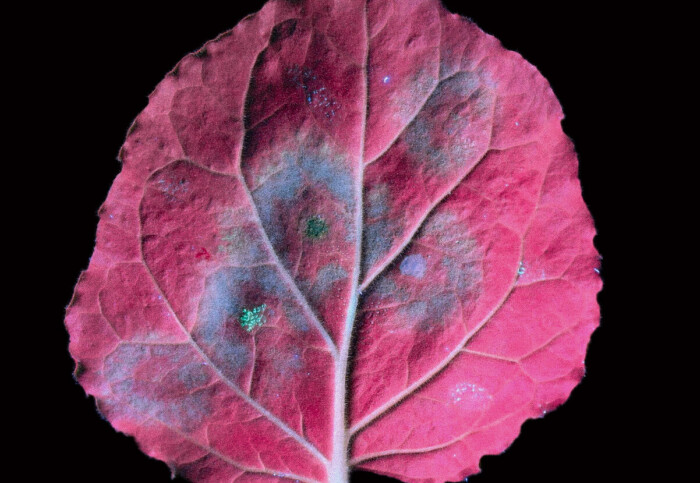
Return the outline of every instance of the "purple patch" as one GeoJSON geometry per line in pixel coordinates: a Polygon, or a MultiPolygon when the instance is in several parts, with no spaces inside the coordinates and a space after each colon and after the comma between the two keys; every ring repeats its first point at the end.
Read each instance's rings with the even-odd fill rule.
{"type": "Polygon", "coordinates": [[[410,276],[417,278],[422,278],[425,272],[426,268],[426,262],[423,256],[419,254],[410,255],[403,259],[400,265],[400,270],[402,274],[410,276]]]}

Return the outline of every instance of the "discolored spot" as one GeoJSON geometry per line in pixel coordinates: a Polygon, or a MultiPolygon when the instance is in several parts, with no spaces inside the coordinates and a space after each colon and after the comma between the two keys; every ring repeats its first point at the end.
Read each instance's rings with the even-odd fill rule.
{"type": "Polygon", "coordinates": [[[182,366],[178,371],[178,378],[185,386],[187,390],[191,390],[202,387],[209,383],[211,376],[206,364],[201,362],[196,362],[182,366]]]}
{"type": "Polygon", "coordinates": [[[295,304],[290,304],[283,307],[284,314],[289,322],[295,329],[305,332],[309,330],[309,326],[307,320],[307,318],[303,311],[295,304]]]}
{"type": "Polygon", "coordinates": [[[310,294],[310,298],[314,303],[318,303],[323,296],[327,294],[335,282],[341,280],[346,279],[348,275],[345,269],[335,264],[328,264],[320,269],[317,277],[310,294]]]}
{"type": "Polygon", "coordinates": [[[188,394],[179,394],[175,396],[165,397],[159,391],[154,393],[152,384],[134,380],[126,380],[114,385],[112,390],[121,395],[122,409],[130,413],[156,419],[181,431],[188,433],[196,430],[211,413],[211,391],[204,389],[188,394]]]}
{"type": "Polygon", "coordinates": [[[127,133],[127,137],[131,135],[135,132],[140,128],[140,125],[138,121],[136,119],[131,125],[128,130],[127,133]]]}
{"type": "Polygon", "coordinates": [[[478,75],[462,72],[440,82],[436,87],[426,103],[422,114],[415,118],[405,131],[403,139],[409,151],[413,156],[409,157],[416,168],[429,177],[441,177],[455,169],[462,167],[473,158],[479,143],[469,134],[476,128],[476,123],[481,122],[489,115],[493,97],[488,92],[480,88],[478,75]]]}
{"type": "Polygon", "coordinates": [[[328,231],[328,226],[324,219],[321,216],[317,215],[312,217],[307,220],[306,225],[305,234],[307,238],[315,239],[319,239],[323,238],[327,235],[328,231]]]}
{"type": "Polygon", "coordinates": [[[443,327],[448,321],[452,320],[451,314],[457,307],[459,302],[453,292],[449,292],[427,294],[426,298],[419,300],[415,300],[403,306],[400,310],[401,315],[398,320],[401,320],[402,325],[422,331],[429,332],[436,328],[443,327]]]}
{"type": "Polygon", "coordinates": [[[384,277],[380,277],[368,288],[364,295],[370,302],[367,308],[373,308],[374,304],[381,303],[389,299],[395,298],[404,303],[409,297],[405,290],[401,289],[396,285],[395,281],[390,278],[384,277]]]}
{"type": "Polygon", "coordinates": [[[75,367],[73,374],[74,380],[78,380],[85,371],[85,367],[80,361],[76,362],[75,367]]]}
{"type": "Polygon", "coordinates": [[[135,368],[148,359],[149,355],[149,348],[143,345],[127,344],[121,345],[105,359],[103,373],[109,382],[115,383],[132,378],[135,368]]]}
{"type": "Polygon", "coordinates": [[[416,254],[407,256],[403,259],[400,265],[400,270],[402,274],[413,277],[418,279],[422,278],[426,270],[426,262],[424,257],[420,254],[416,254]]]}
{"type": "Polygon", "coordinates": [[[452,292],[443,292],[429,298],[428,305],[428,313],[429,321],[432,323],[442,322],[448,314],[458,306],[458,301],[456,295],[452,292]]]}
{"type": "Polygon", "coordinates": [[[274,171],[269,175],[261,180],[259,185],[254,189],[252,193],[263,228],[278,253],[282,254],[286,253],[287,249],[284,238],[286,216],[290,206],[304,182],[303,174],[291,155],[283,155],[280,164],[273,167],[274,171]]]}
{"type": "Polygon", "coordinates": [[[248,332],[250,332],[257,327],[264,325],[266,318],[264,312],[266,308],[266,303],[251,309],[243,308],[240,316],[239,317],[239,321],[244,329],[248,332]]]}
{"type": "Polygon", "coordinates": [[[365,201],[365,216],[369,219],[378,218],[386,215],[389,210],[388,202],[389,190],[388,186],[384,183],[373,187],[367,193],[365,201]]]}
{"type": "Polygon", "coordinates": [[[264,266],[254,267],[252,271],[252,276],[257,285],[257,289],[252,292],[254,294],[264,293],[277,295],[278,296],[287,292],[288,288],[281,278],[278,271],[274,268],[268,265],[264,266]]]}
{"type": "Polygon", "coordinates": [[[522,261],[519,262],[519,267],[517,271],[518,276],[521,276],[525,274],[526,272],[526,268],[522,261]]]}
{"type": "Polygon", "coordinates": [[[341,160],[321,148],[320,153],[302,152],[298,160],[299,165],[314,183],[318,183],[326,187],[332,194],[335,198],[344,203],[349,212],[354,205],[354,183],[350,172],[341,160]]]}
{"type": "Polygon", "coordinates": [[[275,26],[272,30],[270,36],[270,44],[278,43],[284,40],[293,35],[296,30],[297,24],[297,19],[289,19],[275,26]]]}
{"type": "Polygon", "coordinates": [[[388,219],[380,219],[366,224],[363,233],[363,250],[364,256],[362,262],[363,273],[367,273],[371,267],[383,257],[390,250],[393,240],[397,236],[396,227],[391,228],[388,219]]]}
{"type": "Polygon", "coordinates": [[[341,106],[331,94],[327,87],[313,70],[307,67],[295,65],[288,70],[291,82],[299,88],[303,94],[306,104],[321,113],[327,121],[331,121],[335,116],[341,106]]]}
{"type": "Polygon", "coordinates": [[[404,312],[410,319],[415,320],[423,320],[426,316],[428,308],[428,304],[424,301],[416,301],[408,304],[404,310],[404,312]]]}
{"type": "Polygon", "coordinates": [[[461,382],[453,387],[450,392],[450,398],[453,404],[457,405],[458,404],[462,405],[475,406],[478,408],[482,408],[488,404],[493,398],[486,388],[473,383],[461,382]]]}
{"type": "Polygon", "coordinates": [[[198,358],[188,345],[163,344],[157,345],[121,344],[104,360],[104,374],[110,386],[111,392],[119,406],[119,410],[133,417],[141,418],[145,417],[154,418],[182,431],[189,432],[195,430],[211,412],[211,390],[206,386],[211,382],[212,372],[201,360],[194,362],[198,358]],[[160,371],[171,372],[174,377],[162,377],[160,371]]]}
{"type": "Polygon", "coordinates": [[[237,318],[241,313],[248,295],[245,287],[249,287],[253,279],[249,270],[239,268],[227,267],[221,269],[208,277],[206,281],[204,294],[200,302],[198,313],[198,322],[193,331],[193,337],[205,350],[216,364],[228,376],[235,379],[250,361],[252,354],[252,348],[248,346],[248,342],[242,337],[240,330],[235,327],[237,318]]]}
{"type": "Polygon", "coordinates": [[[253,194],[257,201],[266,201],[273,200],[278,198],[286,201],[294,199],[297,195],[298,191],[303,184],[303,175],[292,154],[287,153],[282,155],[278,163],[273,164],[268,169],[270,173],[262,173],[261,178],[253,191],[253,194]]]}

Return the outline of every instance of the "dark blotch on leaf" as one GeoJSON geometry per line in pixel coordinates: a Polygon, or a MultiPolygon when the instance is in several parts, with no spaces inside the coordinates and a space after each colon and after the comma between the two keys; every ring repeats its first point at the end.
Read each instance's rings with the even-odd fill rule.
{"type": "Polygon", "coordinates": [[[85,367],[84,366],[80,361],[75,364],[75,368],[73,374],[74,379],[77,381],[80,377],[85,371],[85,367]]]}
{"type": "Polygon", "coordinates": [[[270,43],[278,43],[294,34],[296,29],[297,23],[296,19],[290,19],[274,27],[270,35],[270,43]]]}
{"type": "Polygon", "coordinates": [[[138,121],[134,121],[129,128],[127,132],[127,136],[128,136],[134,133],[140,127],[138,121]]]}
{"type": "Polygon", "coordinates": [[[314,239],[318,239],[322,238],[327,234],[328,230],[328,226],[324,219],[318,215],[308,219],[306,224],[305,235],[309,238],[314,239]]]}

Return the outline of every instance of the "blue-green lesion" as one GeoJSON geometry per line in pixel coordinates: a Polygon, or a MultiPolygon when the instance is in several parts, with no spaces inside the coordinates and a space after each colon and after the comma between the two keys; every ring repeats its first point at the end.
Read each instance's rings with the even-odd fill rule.
{"type": "Polygon", "coordinates": [[[306,223],[305,233],[306,237],[315,240],[323,238],[327,235],[328,231],[328,225],[324,219],[321,216],[317,215],[308,219],[306,223]]]}
{"type": "Polygon", "coordinates": [[[243,308],[239,317],[239,321],[241,325],[247,332],[251,332],[257,327],[264,325],[266,318],[264,312],[267,307],[265,303],[251,309],[243,308]]]}

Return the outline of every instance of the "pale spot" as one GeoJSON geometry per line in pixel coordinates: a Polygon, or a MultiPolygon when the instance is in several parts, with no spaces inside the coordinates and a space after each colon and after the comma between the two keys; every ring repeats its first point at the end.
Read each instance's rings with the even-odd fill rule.
{"type": "Polygon", "coordinates": [[[371,188],[366,195],[365,200],[365,215],[368,219],[372,219],[382,217],[388,213],[389,209],[388,199],[389,197],[389,187],[385,184],[380,184],[371,188]]]}
{"type": "Polygon", "coordinates": [[[310,292],[311,303],[318,304],[321,299],[329,294],[335,282],[346,279],[348,275],[346,271],[337,264],[333,263],[326,265],[319,270],[317,278],[310,292]]]}
{"type": "Polygon", "coordinates": [[[450,394],[453,404],[468,404],[472,405],[483,406],[492,400],[492,395],[484,387],[471,383],[458,383],[452,390],[450,394]]]}
{"type": "Polygon", "coordinates": [[[171,176],[166,179],[161,177],[157,182],[157,189],[161,191],[168,199],[172,201],[178,199],[179,195],[189,192],[189,181],[183,178],[176,179],[171,176]]]}
{"type": "Polygon", "coordinates": [[[411,276],[418,279],[422,278],[426,270],[426,262],[424,257],[420,254],[413,254],[415,255],[410,255],[404,258],[400,265],[400,270],[403,275],[411,276]]]}
{"type": "Polygon", "coordinates": [[[526,270],[526,269],[522,261],[520,262],[519,263],[519,267],[517,271],[518,275],[521,276],[525,274],[526,270]]]}

